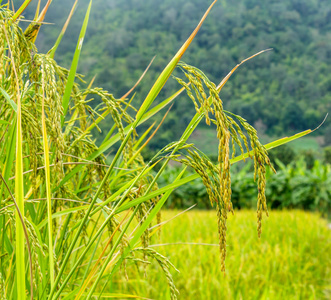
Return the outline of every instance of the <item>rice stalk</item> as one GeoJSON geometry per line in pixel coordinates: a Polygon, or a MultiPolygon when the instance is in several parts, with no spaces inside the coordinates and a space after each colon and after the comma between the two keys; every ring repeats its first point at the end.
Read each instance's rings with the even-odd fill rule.
{"type": "Polygon", "coordinates": [[[44,150],[45,170],[46,192],[47,207],[48,225],[48,238],[49,246],[48,244],[49,254],[49,269],[51,288],[53,288],[54,284],[54,264],[53,241],[52,237],[53,233],[53,229],[52,222],[53,224],[52,215],[52,208],[51,191],[50,174],[49,151],[48,143],[47,132],[45,117],[45,106],[44,91],[45,83],[44,72],[42,75],[42,93],[43,97],[42,102],[42,128],[43,140],[44,150]]]}
{"type": "Polygon", "coordinates": [[[21,101],[20,86],[17,72],[14,59],[14,55],[12,51],[12,46],[9,41],[6,29],[3,24],[3,31],[6,38],[8,49],[10,55],[12,67],[16,89],[14,92],[16,100],[17,108],[16,118],[17,122],[16,127],[16,154],[15,177],[15,197],[18,209],[15,214],[16,218],[16,277],[17,295],[18,299],[22,299],[26,297],[25,292],[25,249],[24,232],[22,227],[18,225],[20,222],[20,216],[24,221],[24,190],[23,175],[22,142],[22,120],[21,122],[22,114],[21,101]],[[18,212],[19,209],[20,215],[18,212]]]}

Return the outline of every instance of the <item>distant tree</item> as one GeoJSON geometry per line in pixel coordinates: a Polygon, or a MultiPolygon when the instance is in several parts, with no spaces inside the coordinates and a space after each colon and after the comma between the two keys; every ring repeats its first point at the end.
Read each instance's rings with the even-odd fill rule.
{"type": "Polygon", "coordinates": [[[304,119],[303,116],[304,112],[303,111],[297,103],[293,101],[290,101],[290,102],[286,104],[282,111],[281,122],[283,125],[283,127],[292,130],[299,130],[304,129],[305,125],[304,119]]]}

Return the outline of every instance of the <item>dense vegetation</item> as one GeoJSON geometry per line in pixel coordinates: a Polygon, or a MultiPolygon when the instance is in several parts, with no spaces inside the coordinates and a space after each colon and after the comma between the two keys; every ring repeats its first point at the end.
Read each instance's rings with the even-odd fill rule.
{"type": "MultiPolygon", "coordinates": [[[[276,174],[268,170],[266,175],[269,183],[266,189],[266,194],[268,201],[268,206],[272,209],[300,209],[320,212],[325,217],[331,217],[331,165],[318,160],[310,160],[310,157],[300,156],[287,165],[286,165],[276,158],[275,166],[277,170],[276,174]]],[[[251,209],[256,207],[256,194],[257,190],[255,185],[254,172],[250,164],[246,164],[242,169],[234,168],[232,183],[232,199],[234,207],[241,209],[247,208],[251,209]]],[[[181,209],[196,205],[200,208],[207,209],[212,209],[201,179],[196,180],[174,191],[167,203],[167,207],[181,209]]],[[[171,183],[176,177],[179,171],[177,168],[173,167],[163,174],[161,184],[171,183]]]]}
{"type": "MultiPolygon", "coordinates": [[[[243,0],[239,1],[221,1],[212,12],[191,48],[184,56],[185,61],[199,66],[215,82],[219,82],[233,66],[249,55],[270,47],[274,50],[246,63],[221,92],[221,97],[227,109],[243,116],[251,123],[256,125],[260,132],[265,132],[270,135],[287,135],[293,130],[297,131],[316,127],[330,110],[331,86],[331,76],[329,70],[331,62],[331,7],[328,0],[294,0],[274,1],[243,0]]],[[[143,85],[139,88],[135,101],[141,101],[147,93],[152,82],[195,25],[208,5],[207,1],[191,0],[154,0],[138,1],[94,0],[91,18],[82,54],[84,62],[78,69],[90,78],[97,74],[96,83],[120,97],[132,86],[153,56],[157,56],[150,70],[145,77],[143,85]]],[[[182,97],[174,106],[158,135],[151,144],[155,148],[179,136],[189,121],[194,108],[190,104],[186,97],[182,97]]],[[[53,2],[51,11],[46,15],[46,21],[56,23],[44,27],[37,41],[40,50],[47,51],[53,44],[74,0],[58,0],[53,2]]],[[[80,0],[79,5],[70,25],[70,33],[65,37],[55,57],[59,62],[69,67],[88,0],[80,0]]],[[[325,136],[325,142],[331,144],[331,120],[327,121],[317,134],[325,136]]],[[[163,91],[174,91],[180,87],[171,79],[163,91]]],[[[170,93],[161,93],[162,98],[170,93]]]]}

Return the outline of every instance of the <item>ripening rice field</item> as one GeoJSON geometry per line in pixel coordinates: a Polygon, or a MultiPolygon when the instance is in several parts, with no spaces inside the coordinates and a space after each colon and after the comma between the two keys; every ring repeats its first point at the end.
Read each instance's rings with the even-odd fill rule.
{"type": "MultiPolygon", "coordinates": [[[[129,81],[125,83],[129,90],[120,98],[101,88],[94,86],[94,79],[86,83],[78,72],[81,52],[93,1],[89,1],[69,70],[57,64],[55,54],[76,7],[76,0],[54,45],[45,54],[38,52],[35,42],[49,6],[52,1],[48,0],[42,10],[40,0],[33,18],[24,30],[21,26],[24,11],[32,0],[25,0],[15,11],[13,1],[0,1],[0,271],[0,300],[68,300],[117,298],[172,299],[189,299],[331,299],[330,267],[331,233],[327,223],[317,215],[300,212],[273,212],[268,220],[263,220],[263,238],[258,239],[255,212],[242,211],[227,219],[227,211],[231,209],[231,166],[249,156],[253,161],[258,193],[257,201],[259,237],[262,214],[267,208],[266,195],[267,166],[273,169],[267,150],[287,143],[311,133],[310,129],[271,142],[264,146],[260,141],[256,130],[245,119],[224,109],[219,93],[239,66],[272,49],[263,49],[240,58],[223,80],[213,83],[200,69],[180,61],[217,0],[213,1],[193,30],[157,77],[148,75],[146,98],[134,99],[134,90],[146,74],[150,64],[131,89],[129,81]],[[178,212],[166,211],[163,218],[170,222],[161,223],[159,213],[174,189],[194,180],[200,177],[215,211],[191,211],[174,218],[178,212]],[[184,90],[195,108],[185,116],[186,124],[176,137],[169,133],[169,143],[146,159],[143,151],[152,152],[147,146],[156,133],[163,138],[159,129],[168,114],[165,110],[184,90]],[[187,141],[201,121],[215,125],[218,141],[216,145],[218,164],[187,141]],[[161,178],[172,160],[185,166],[177,175],[163,186],[161,178]],[[169,93],[160,103],[159,99],[169,92],[164,89],[168,79],[174,79],[182,88],[169,93]],[[152,125],[140,127],[145,121],[151,122],[158,112],[159,116],[152,125]],[[172,76],[177,66],[182,78],[172,76]],[[98,142],[94,130],[103,131],[98,142]],[[222,233],[221,246],[218,246],[218,230],[222,233]],[[194,170],[194,174],[186,175],[186,168],[194,170]]],[[[317,174],[301,172],[300,184],[313,184],[315,190],[321,189],[323,195],[318,198],[307,189],[302,192],[313,199],[317,208],[327,212],[329,200],[328,179],[329,167],[319,168],[317,174]]],[[[172,119],[183,120],[182,116],[173,114],[172,119]]],[[[301,192],[290,195],[296,201],[301,192]]],[[[171,130],[178,128],[165,124],[171,130]]],[[[320,163],[314,163],[314,171],[320,163]]],[[[242,176],[243,186],[248,188],[242,176]]]]}
{"type": "MultiPolygon", "coordinates": [[[[269,218],[264,218],[261,239],[257,238],[255,213],[251,211],[237,211],[234,216],[229,216],[228,225],[226,269],[225,276],[220,270],[217,225],[214,211],[189,211],[171,220],[162,227],[161,237],[155,237],[151,243],[155,249],[169,258],[179,272],[172,270],[174,281],[180,293],[179,299],[312,299],[331,299],[331,230],[328,226],[328,222],[315,214],[298,211],[271,211],[269,218]]],[[[114,281],[108,292],[122,292],[126,290],[126,294],[137,295],[149,299],[170,299],[169,288],[164,274],[160,271],[159,266],[154,262],[145,269],[137,268],[135,264],[127,264],[126,273],[123,268],[114,281]]],[[[163,216],[163,221],[173,218],[180,211],[164,211],[163,216]]]]}

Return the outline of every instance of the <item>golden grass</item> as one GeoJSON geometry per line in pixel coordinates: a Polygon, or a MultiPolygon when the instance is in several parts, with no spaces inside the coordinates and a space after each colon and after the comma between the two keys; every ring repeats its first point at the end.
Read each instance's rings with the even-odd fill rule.
{"type": "MultiPolygon", "coordinates": [[[[180,293],[179,299],[330,299],[331,293],[330,287],[331,283],[331,231],[327,225],[327,221],[322,219],[316,214],[299,211],[271,211],[269,218],[263,220],[264,232],[259,240],[256,231],[256,214],[252,211],[238,211],[228,219],[228,233],[227,244],[228,252],[226,264],[226,277],[222,273],[219,255],[217,229],[217,224],[214,211],[191,211],[174,219],[163,227],[161,241],[154,240],[151,244],[168,244],[154,248],[169,259],[181,273],[172,272],[177,287],[180,293]],[[198,245],[202,243],[213,244],[216,246],[198,245]],[[197,243],[197,245],[189,244],[184,243],[197,243]]],[[[118,276],[112,291],[125,291],[152,299],[170,299],[169,291],[165,282],[164,275],[159,273],[158,266],[154,264],[147,268],[147,276],[138,280],[127,281],[124,277],[118,276]]],[[[131,265],[128,269],[129,278],[138,278],[137,269],[131,265]]],[[[167,211],[163,213],[163,219],[170,219],[179,211],[167,211]]]]}

